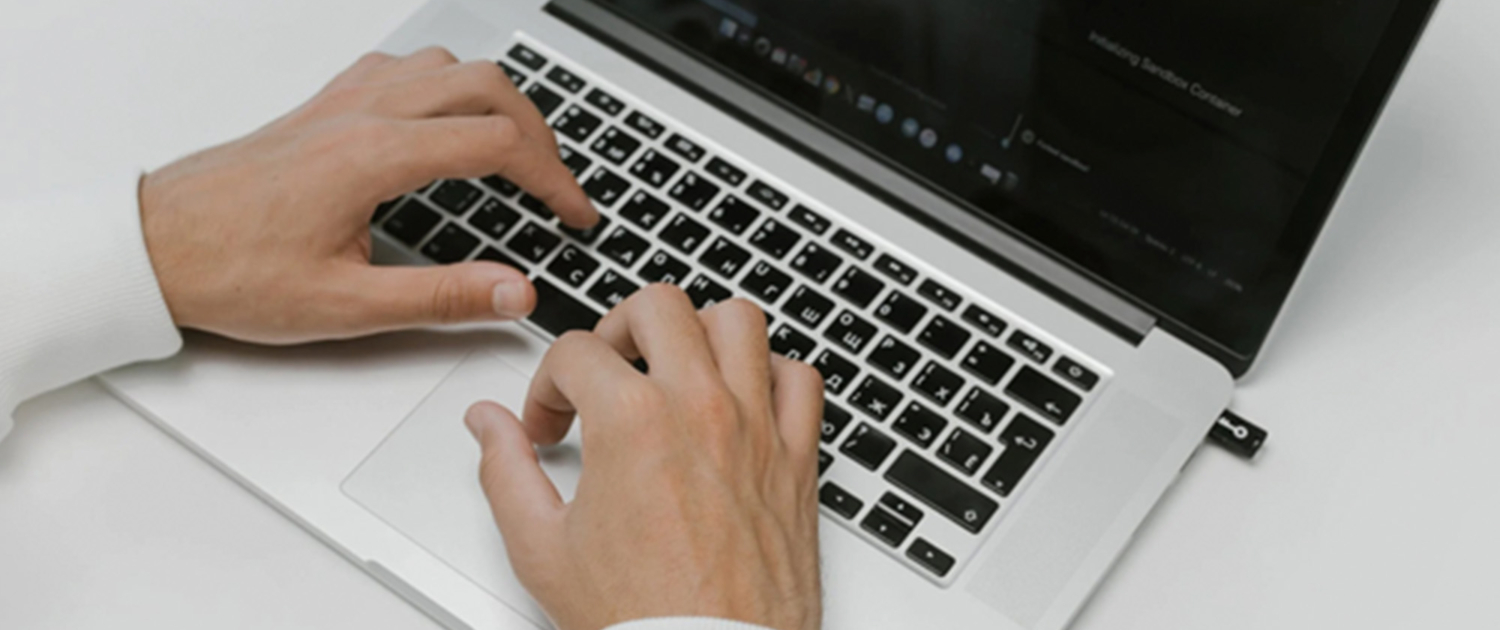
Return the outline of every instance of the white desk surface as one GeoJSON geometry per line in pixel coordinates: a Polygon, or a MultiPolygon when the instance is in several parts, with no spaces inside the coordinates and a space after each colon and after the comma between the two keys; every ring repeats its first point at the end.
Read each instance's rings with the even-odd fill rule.
{"type": "MultiPolygon", "coordinates": [[[[1500,401],[1492,358],[1500,355],[1500,211],[1500,39],[1500,5],[1488,0],[1447,0],[1397,92],[1259,369],[1242,386],[1236,406],[1274,431],[1268,450],[1254,466],[1206,449],[1166,500],[1079,621],[1077,628],[1304,628],[1471,627],[1492,623],[1491,596],[1500,589],[1500,515],[1495,484],[1500,478],[1500,401]]],[[[435,628],[434,624],[103,392],[85,382],[24,405],[14,435],[0,446],[0,628],[435,628]]],[[[93,175],[163,163],[185,152],[238,136],[299,103],[416,9],[421,0],[258,0],[254,2],[7,0],[0,18],[0,189],[8,194],[68,186],[93,175]]]]}

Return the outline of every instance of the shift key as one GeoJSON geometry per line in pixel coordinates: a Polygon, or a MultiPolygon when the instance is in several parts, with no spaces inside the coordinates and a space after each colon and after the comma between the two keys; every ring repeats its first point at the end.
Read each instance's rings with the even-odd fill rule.
{"type": "Polygon", "coordinates": [[[979,533],[999,508],[998,503],[911,451],[904,451],[885,474],[886,479],[946,516],[971,533],[979,533]]]}

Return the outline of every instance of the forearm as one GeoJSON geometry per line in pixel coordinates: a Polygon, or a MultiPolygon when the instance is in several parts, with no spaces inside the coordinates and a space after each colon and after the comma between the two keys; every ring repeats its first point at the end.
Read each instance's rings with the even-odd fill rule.
{"type": "Polygon", "coordinates": [[[13,409],[26,399],[121,365],[173,355],[182,341],[164,301],[142,235],[135,176],[123,174],[98,185],[63,195],[28,200],[0,201],[0,351],[0,440],[9,432],[13,409]]]}

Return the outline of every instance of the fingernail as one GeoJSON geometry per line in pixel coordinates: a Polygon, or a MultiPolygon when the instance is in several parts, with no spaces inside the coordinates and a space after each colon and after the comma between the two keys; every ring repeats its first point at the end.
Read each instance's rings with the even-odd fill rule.
{"type": "Polygon", "coordinates": [[[524,279],[510,279],[499,282],[493,289],[493,307],[497,315],[505,319],[512,320],[524,318],[530,314],[528,302],[530,289],[524,279]]]}
{"type": "Polygon", "coordinates": [[[483,442],[484,425],[494,421],[492,411],[483,405],[475,405],[469,409],[465,416],[465,425],[473,437],[478,441],[483,442]]]}

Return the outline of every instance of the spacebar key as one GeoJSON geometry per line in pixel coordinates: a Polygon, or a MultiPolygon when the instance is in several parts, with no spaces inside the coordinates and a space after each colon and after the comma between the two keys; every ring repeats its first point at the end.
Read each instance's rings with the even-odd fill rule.
{"type": "Polygon", "coordinates": [[[537,305],[529,319],[558,338],[570,330],[592,330],[598,323],[602,317],[600,313],[569,295],[545,279],[537,278],[534,282],[537,298],[537,305]]]}
{"type": "Polygon", "coordinates": [[[885,475],[886,479],[940,512],[971,533],[979,533],[998,509],[999,504],[911,451],[905,451],[894,463],[885,475]]]}

